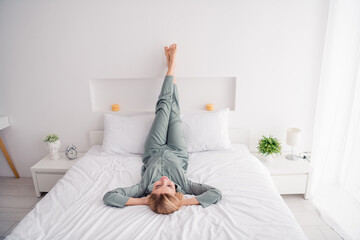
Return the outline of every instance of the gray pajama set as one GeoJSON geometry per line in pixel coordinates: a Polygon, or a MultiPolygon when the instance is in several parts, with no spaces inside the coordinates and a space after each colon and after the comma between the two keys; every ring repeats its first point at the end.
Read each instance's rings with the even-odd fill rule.
{"type": "Polygon", "coordinates": [[[175,185],[176,191],[185,194],[195,195],[202,207],[207,207],[218,202],[222,196],[221,191],[208,185],[193,182],[187,179],[186,174],[189,156],[186,149],[186,143],[182,133],[180,113],[180,109],[178,99],[177,87],[173,82],[173,76],[166,76],[158,100],[156,107],[156,115],[153,123],[145,143],[145,151],[142,159],[143,163],[141,174],[142,178],[140,183],[129,187],[115,189],[106,193],[103,199],[106,205],[120,208],[124,207],[129,198],[140,198],[151,194],[153,188],[154,182],[158,181],[162,176],[167,176],[175,185]]]}

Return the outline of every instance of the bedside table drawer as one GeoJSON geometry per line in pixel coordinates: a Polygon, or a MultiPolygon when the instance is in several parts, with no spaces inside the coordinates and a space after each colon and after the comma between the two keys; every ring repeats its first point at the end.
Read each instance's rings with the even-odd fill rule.
{"type": "Polygon", "coordinates": [[[303,194],[306,192],[306,188],[308,179],[308,175],[304,175],[273,175],[272,178],[274,183],[280,194],[303,194]]]}
{"type": "Polygon", "coordinates": [[[47,192],[49,191],[54,187],[58,180],[60,180],[64,175],[65,174],[57,173],[36,173],[37,182],[38,182],[39,191],[42,192],[47,192]]]}

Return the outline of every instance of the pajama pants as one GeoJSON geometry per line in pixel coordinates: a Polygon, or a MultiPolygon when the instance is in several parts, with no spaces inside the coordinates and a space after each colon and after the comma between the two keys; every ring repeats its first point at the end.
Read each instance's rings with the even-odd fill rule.
{"type": "Polygon", "coordinates": [[[173,84],[174,76],[166,76],[156,105],[156,115],[146,140],[145,145],[145,150],[143,160],[144,166],[153,157],[159,156],[157,157],[165,156],[164,152],[169,151],[173,154],[167,155],[170,158],[179,158],[174,160],[176,161],[180,159],[182,161],[181,166],[186,172],[188,164],[188,157],[186,142],[182,130],[182,124],[180,114],[180,108],[178,99],[178,93],[176,84],[173,84]]]}

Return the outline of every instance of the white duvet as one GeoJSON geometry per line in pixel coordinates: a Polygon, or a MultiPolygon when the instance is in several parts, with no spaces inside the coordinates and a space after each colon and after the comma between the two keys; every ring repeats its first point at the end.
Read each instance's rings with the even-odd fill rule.
{"type": "Polygon", "coordinates": [[[187,206],[170,215],[161,215],[153,213],[147,206],[130,206],[122,209],[109,207],[104,205],[102,199],[106,192],[115,188],[133,185],[140,181],[141,155],[110,154],[101,153],[101,146],[93,146],[86,155],[77,162],[55,186],[17,226],[6,239],[49,239],[53,240],[60,239],[190,239],[264,239],[268,240],[279,239],[287,239],[294,240],[306,238],[303,232],[288,208],[276,190],[266,169],[247,149],[244,145],[234,145],[234,150],[196,153],[190,155],[188,171],[188,178],[193,181],[211,185],[221,190],[223,194],[222,200],[218,203],[207,208],[199,206],[187,206]]]}

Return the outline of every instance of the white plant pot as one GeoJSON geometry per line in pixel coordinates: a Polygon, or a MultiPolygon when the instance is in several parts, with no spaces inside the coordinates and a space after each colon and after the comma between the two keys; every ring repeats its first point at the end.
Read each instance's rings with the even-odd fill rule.
{"type": "Polygon", "coordinates": [[[267,155],[263,156],[264,161],[268,162],[272,162],[274,160],[274,156],[272,155],[268,155],[266,156],[267,155]]]}
{"type": "Polygon", "coordinates": [[[59,151],[61,146],[61,142],[62,141],[58,140],[54,142],[49,143],[51,142],[48,143],[48,148],[50,155],[50,159],[56,160],[61,158],[59,151]]]}

